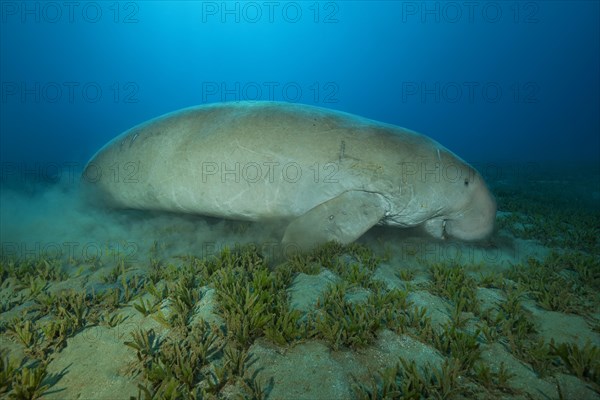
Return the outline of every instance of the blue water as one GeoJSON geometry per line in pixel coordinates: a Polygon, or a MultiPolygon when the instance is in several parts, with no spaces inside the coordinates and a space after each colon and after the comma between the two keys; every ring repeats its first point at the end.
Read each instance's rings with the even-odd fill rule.
{"type": "Polygon", "coordinates": [[[113,137],[139,122],[184,107],[205,103],[236,100],[284,100],[332,108],[403,126],[429,135],[471,162],[586,161],[598,166],[600,150],[600,52],[599,3],[595,1],[511,2],[269,2],[80,2],[76,3],[1,1],[0,70],[1,81],[0,150],[4,179],[16,167],[24,170],[53,165],[81,168],[96,150],[113,137]]]}
{"type": "MultiPolygon", "coordinates": [[[[199,276],[201,261],[239,244],[255,243],[270,268],[294,279],[280,287],[268,283],[251,289],[267,305],[260,313],[282,320],[287,309],[301,309],[303,320],[333,307],[321,301],[328,283],[352,279],[352,304],[360,304],[383,283],[390,290],[407,289],[410,304],[433,312],[427,316],[415,309],[408,332],[399,314],[380,326],[369,323],[373,336],[357,354],[344,345],[338,352],[322,343],[330,323],[296,336],[281,352],[257,333],[247,364],[255,366],[216,391],[220,399],[241,396],[260,381],[269,398],[356,399],[356,384],[371,389],[374,375],[402,360],[416,360],[426,374],[457,355],[441,354],[439,346],[448,347],[437,328],[456,313],[470,339],[474,326],[488,325],[496,344],[475,332],[479,349],[488,352],[479,371],[495,380],[502,367],[516,376],[505,389],[475,383],[475,369],[466,370],[443,382],[465,398],[599,398],[599,365],[579,373],[558,359],[543,355],[551,341],[581,345],[582,360],[599,353],[600,199],[600,1],[10,1],[0,0],[0,358],[15,364],[11,382],[0,383],[0,395],[15,395],[27,369],[47,370],[45,399],[134,398],[140,385],[151,381],[132,364],[136,353],[124,343],[138,327],[157,329],[166,355],[171,346],[194,342],[134,311],[134,302],[149,300],[151,279],[171,298],[157,303],[172,316],[175,283],[193,286],[195,315],[181,332],[190,332],[206,318],[225,343],[236,345],[232,327],[219,324],[225,311],[219,291],[268,282],[253,257],[245,258],[239,285],[217,285],[223,275],[199,276]],[[365,258],[318,256],[305,265],[281,262],[289,255],[281,240],[289,221],[240,222],[197,215],[97,207],[81,195],[81,171],[92,156],[115,136],[142,122],[185,107],[238,100],[277,100],[329,108],[408,128],[433,138],[481,171],[496,202],[485,191],[479,219],[496,224],[490,237],[474,243],[435,239],[419,228],[373,227],[357,239],[360,251],[372,250],[382,261],[365,269],[365,258]],[[433,291],[436,271],[430,263],[465,269],[460,295],[472,302],[476,288],[482,313],[465,308],[467,303],[433,291]],[[45,328],[65,318],[66,292],[95,304],[62,339],[45,328]],[[45,351],[33,351],[42,342],[18,340],[16,324],[42,338],[45,351]],[[508,332],[502,314],[517,303],[508,332]],[[260,294],[269,285],[279,294],[260,294]],[[528,335],[517,347],[516,334],[528,335]],[[59,301],[45,295],[62,293],[59,301]]],[[[454,211],[462,196],[442,185],[426,191],[441,205],[431,217],[469,214],[470,201],[454,211]]],[[[361,232],[368,207],[352,202],[337,215],[358,215],[354,233],[361,232]]],[[[208,369],[193,376],[195,389],[207,388],[208,369]]],[[[430,199],[416,191],[409,203],[427,207],[430,199]]],[[[211,369],[228,363],[220,350],[210,359],[211,369]]],[[[395,302],[383,305],[386,319],[400,311],[395,302]]],[[[366,162],[360,167],[377,174],[381,165],[366,162]]],[[[231,200],[202,195],[215,205],[231,200]]],[[[108,172],[130,172],[113,163],[108,172]]],[[[307,237],[327,229],[317,224],[307,237]]],[[[146,195],[154,195],[150,179],[146,195]]],[[[341,140],[340,161],[346,144],[341,140]]]]}

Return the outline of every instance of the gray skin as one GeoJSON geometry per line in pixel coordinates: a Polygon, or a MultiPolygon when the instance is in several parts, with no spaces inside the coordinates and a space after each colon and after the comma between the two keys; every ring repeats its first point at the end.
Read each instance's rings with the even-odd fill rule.
{"type": "Polygon", "coordinates": [[[94,197],[112,207],[179,212],[250,221],[282,220],[288,224],[282,241],[306,249],[331,239],[344,244],[354,241],[374,225],[405,227],[422,226],[429,234],[440,239],[450,237],[468,241],[483,240],[491,234],[495,222],[496,204],[480,173],[434,140],[409,130],[341,112],[306,105],[275,102],[230,102],[183,109],[143,123],[121,134],[97,152],[87,165],[82,178],[94,197]]]}

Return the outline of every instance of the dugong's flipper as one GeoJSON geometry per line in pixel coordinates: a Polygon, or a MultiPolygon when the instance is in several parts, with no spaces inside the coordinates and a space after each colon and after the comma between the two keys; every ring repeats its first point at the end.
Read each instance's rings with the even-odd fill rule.
{"type": "Polygon", "coordinates": [[[282,241],[284,245],[294,245],[302,251],[309,250],[317,244],[332,240],[342,244],[346,244],[354,241],[383,218],[389,206],[386,200],[380,195],[376,193],[354,190],[345,192],[313,208],[290,223],[286,230],[282,241]]]}
{"type": "Polygon", "coordinates": [[[441,218],[434,218],[427,220],[424,224],[424,230],[432,236],[438,239],[443,239],[445,236],[445,221],[441,218]]]}

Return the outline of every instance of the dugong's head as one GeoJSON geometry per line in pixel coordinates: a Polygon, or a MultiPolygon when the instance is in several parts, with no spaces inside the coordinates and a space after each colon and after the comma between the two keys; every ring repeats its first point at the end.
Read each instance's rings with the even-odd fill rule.
{"type": "Polygon", "coordinates": [[[487,186],[482,176],[470,165],[440,145],[434,152],[434,155],[429,154],[408,167],[409,175],[404,170],[403,185],[408,188],[410,200],[402,213],[406,222],[406,216],[415,215],[410,224],[421,224],[430,235],[439,238],[454,238],[467,241],[473,241],[484,240],[490,236],[494,228],[496,213],[496,201],[487,186]]]}
{"type": "Polygon", "coordinates": [[[444,231],[448,236],[467,241],[480,240],[484,239],[490,236],[493,230],[495,221],[497,207],[496,202],[480,174],[471,168],[470,174],[471,178],[465,177],[462,181],[455,184],[454,193],[455,202],[448,205],[447,215],[445,217],[444,231]]]}
{"type": "Polygon", "coordinates": [[[446,149],[442,149],[439,156],[441,170],[440,181],[442,201],[444,206],[441,210],[442,226],[444,235],[449,237],[467,241],[475,241],[485,239],[490,236],[494,228],[497,208],[494,197],[488,188],[483,178],[474,168],[446,149]]]}

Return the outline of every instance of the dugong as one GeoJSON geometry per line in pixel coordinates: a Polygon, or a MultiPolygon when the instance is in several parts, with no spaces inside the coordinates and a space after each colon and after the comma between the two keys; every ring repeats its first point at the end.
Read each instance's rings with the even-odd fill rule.
{"type": "Polygon", "coordinates": [[[432,237],[444,239],[449,237],[467,241],[483,240],[492,233],[496,212],[496,203],[480,174],[471,166],[434,140],[413,131],[346,113],[308,105],[279,102],[244,102],[209,104],[175,111],[136,126],[116,137],[94,155],[84,169],[82,179],[95,198],[112,207],[178,212],[249,221],[282,221],[287,224],[282,241],[305,250],[330,239],[347,245],[375,225],[402,227],[422,226],[432,237]]]}

